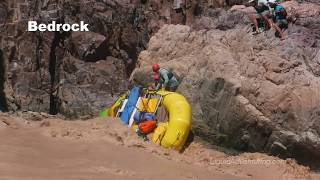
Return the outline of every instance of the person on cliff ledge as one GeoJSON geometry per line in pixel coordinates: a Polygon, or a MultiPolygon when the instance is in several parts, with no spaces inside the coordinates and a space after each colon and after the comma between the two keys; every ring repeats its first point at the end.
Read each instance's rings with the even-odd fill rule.
{"type": "Polygon", "coordinates": [[[157,78],[157,74],[159,76],[159,80],[156,82],[154,83],[157,83],[155,90],[161,90],[159,89],[170,91],[176,91],[179,85],[178,77],[175,76],[173,72],[164,68],[160,68],[159,64],[154,64],[152,67],[154,73],[155,73],[154,77],[157,78]]]}
{"type": "MultiPolygon", "coordinates": [[[[285,8],[281,5],[279,4],[278,0],[269,0],[268,2],[270,6],[273,10],[274,14],[273,17],[274,17],[273,19],[276,25],[282,30],[288,28],[287,12],[285,8]]],[[[276,32],[276,36],[279,36],[278,32],[277,34],[276,32]]]]}
{"type": "Polygon", "coordinates": [[[249,17],[253,23],[254,24],[256,33],[260,33],[259,27],[258,20],[262,20],[265,22],[266,26],[265,28],[268,29],[268,28],[272,28],[278,33],[281,40],[285,39],[284,38],[283,32],[281,30],[276,24],[274,24],[271,18],[272,18],[272,13],[271,8],[269,5],[269,4],[268,0],[249,0],[249,2],[248,3],[253,5],[256,11],[256,13],[253,13],[249,14],[249,17]]]}

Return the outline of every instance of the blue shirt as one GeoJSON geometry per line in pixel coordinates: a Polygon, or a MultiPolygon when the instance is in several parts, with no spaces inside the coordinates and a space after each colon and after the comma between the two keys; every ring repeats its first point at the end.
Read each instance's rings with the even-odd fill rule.
{"type": "Polygon", "coordinates": [[[276,4],[275,10],[275,14],[276,20],[279,20],[286,19],[286,15],[285,17],[284,12],[286,11],[284,7],[283,6],[278,4],[277,6],[276,4]]]}

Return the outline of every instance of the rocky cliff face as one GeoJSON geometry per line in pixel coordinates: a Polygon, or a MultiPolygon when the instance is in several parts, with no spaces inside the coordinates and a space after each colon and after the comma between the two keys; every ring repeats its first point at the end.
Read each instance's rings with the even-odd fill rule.
{"type": "Polygon", "coordinates": [[[216,2],[187,1],[185,14],[172,10],[172,1],[110,0],[78,0],[74,1],[68,0],[57,1],[53,0],[1,0],[0,5],[0,49],[2,53],[1,64],[0,89],[1,99],[0,110],[13,110],[50,112],[51,114],[62,113],[67,116],[72,117],[91,115],[112,103],[118,95],[127,89],[127,77],[134,68],[139,52],[145,48],[151,36],[164,24],[193,24],[195,15],[200,6],[206,6],[219,7],[216,2]],[[54,20],[61,23],[78,23],[82,21],[89,24],[90,33],[71,33],[27,32],[27,20],[35,20],[39,23],[48,23],[54,20]]]}
{"type": "Polygon", "coordinates": [[[52,114],[61,113],[69,117],[90,116],[111,104],[120,94],[128,89],[128,77],[136,65],[139,56],[139,66],[132,77],[139,82],[148,82],[150,66],[154,61],[171,68],[184,77],[179,91],[188,97],[194,108],[194,129],[196,134],[207,141],[246,151],[262,151],[285,157],[296,157],[302,161],[313,160],[320,157],[319,137],[320,131],[319,105],[320,45],[320,9],[317,1],[291,1],[284,3],[291,17],[298,17],[295,24],[288,27],[286,41],[279,41],[271,31],[255,36],[248,34],[250,30],[249,21],[244,13],[253,9],[242,6],[236,6],[227,11],[221,8],[245,2],[241,0],[186,1],[185,14],[172,10],[172,1],[108,0],[10,0],[0,2],[0,110],[49,112],[52,114]],[[77,23],[82,20],[89,24],[90,33],[74,33],[26,32],[27,20],[35,20],[39,22],[47,23],[53,20],[68,23],[77,23]],[[185,24],[189,26],[170,26],[164,24],[185,24]],[[148,46],[148,40],[154,34],[148,46]],[[147,51],[138,54],[148,47],[147,51]]]}
{"type": "Polygon", "coordinates": [[[319,91],[320,85],[319,71],[320,67],[320,35],[320,6],[313,4],[299,4],[295,2],[286,2],[286,6],[291,15],[295,14],[299,16],[295,25],[291,25],[286,32],[286,40],[282,41],[276,38],[271,31],[255,36],[249,34],[245,15],[238,11],[211,10],[207,11],[207,16],[198,17],[195,28],[178,25],[166,25],[155,35],[151,39],[147,50],[142,52],[139,58],[140,66],[136,70],[131,78],[137,82],[142,82],[140,78],[142,74],[149,75],[152,63],[157,62],[162,66],[173,69],[179,75],[184,77],[178,91],[186,95],[192,104],[193,110],[193,129],[197,135],[210,142],[215,143],[245,151],[261,151],[284,157],[294,157],[303,162],[317,162],[320,156],[320,95],[319,91]],[[218,14],[218,18],[209,17],[218,14]]]}
{"type": "Polygon", "coordinates": [[[1,64],[0,89],[1,99],[0,110],[13,110],[50,112],[52,114],[61,113],[69,117],[92,115],[113,102],[119,94],[127,90],[127,78],[135,67],[136,62],[139,52],[145,49],[150,38],[163,24],[192,24],[194,15],[199,2],[188,2],[185,16],[182,12],[177,12],[172,9],[172,1],[110,0],[78,0],[74,1],[68,0],[57,1],[53,0],[1,0],[0,5],[0,49],[2,53],[1,64]],[[61,23],[78,23],[82,21],[89,24],[90,33],[73,33],[27,32],[27,20],[35,20],[39,23],[48,23],[54,20],[61,23]]]}
{"type": "Polygon", "coordinates": [[[161,18],[159,14],[151,9],[147,11],[151,4],[144,5],[139,1],[83,1],[79,0],[75,1],[66,0],[60,1],[47,0],[43,1],[37,0],[11,0],[9,1],[1,1],[0,8],[0,18],[1,30],[0,34],[1,66],[0,82],[1,110],[17,110],[50,112],[51,114],[62,113],[70,117],[75,117],[83,115],[91,115],[112,103],[117,95],[127,90],[127,77],[133,69],[139,52],[145,48],[151,34],[156,30],[161,18]],[[63,23],[77,23],[81,20],[88,24],[91,32],[79,33],[27,32],[27,20],[35,20],[39,23],[48,23],[54,20],[63,23]]]}

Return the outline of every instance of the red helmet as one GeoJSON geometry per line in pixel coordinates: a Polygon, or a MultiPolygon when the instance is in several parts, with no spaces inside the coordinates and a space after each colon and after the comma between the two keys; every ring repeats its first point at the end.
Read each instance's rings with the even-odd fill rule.
{"type": "Polygon", "coordinates": [[[155,73],[153,77],[154,79],[154,81],[159,81],[160,79],[160,77],[158,73],[155,73]]]}
{"type": "Polygon", "coordinates": [[[160,68],[159,64],[153,64],[152,68],[153,70],[153,72],[158,72],[160,68]]]}

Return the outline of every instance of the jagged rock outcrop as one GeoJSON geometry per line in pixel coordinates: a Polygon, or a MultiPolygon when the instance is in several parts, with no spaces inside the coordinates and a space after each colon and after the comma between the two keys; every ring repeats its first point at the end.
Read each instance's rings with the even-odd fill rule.
{"type": "Polygon", "coordinates": [[[196,135],[207,141],[246,151],[262,151],[285,157],[294,157],[303,162],[317,162],[320,156],[320,108],[320,102],[319,53],[320,49],[319,40],[319,18],[320,6],[288,2],[287,7],[291,6],[300,17],[295,25],[291,25],[286,32],[286,40],[281,41],[275,37],[272,31],[255,36],[250,35],[244,13],[231,11],[215,10],[211,13],[220,13],[219,19],[211,19],[207,17],[198,17],[199,24],[195,30],[187,26],[175,25],[166,25],[150,39],[148,49],[140,54],[139,59],[140,67],[136,69],[132,77],[135,82],[140,83],[142,75],[150,76],[151,65],[156,62],[165,67],[171,68],[178,74],[184,77],[178,91],[187,96],[193,107],[193,128],[196,135]],[[303,17],[302,14],[308,14],[311,10],[315,12],[303,17]]]}
{"type": "Polygon", "coordinates": [[[127,89],[126,79],[135,67],[136,62],[139,52],[145,49],[150,38],[163,24],[192,24],[196,10],[200,2],[196,1],[188,2],[186,14],[172,10],[172,1],[111,0],[78,0],[74,1],[68,0],[57,1],[49,0],[42,1],[38,0],[6,0],[0,2],[0,49],[3,53],[3,68],[6,73],[2,76],[5,81],[1,81],[0,92],[5,91],[1,95],[9,110],[13,110],[50,112],[51,114],[62,113],[70,117],[75,117],[79,115],[91,115],[112,103],[118,95],[127,89]],[[49,23],[54,20],[58,23],[78,23],[82,21],[89,24],[90,33],[77,33],[27,32],[27,20],[35,20],[39,23],[49,23]]]}
{"type": "Polygon", "coordinates": [[[58,1],[48,0],[44,1],[34,0],[0,1],[0,22],[1,28],[0,33],[1,67],[0,82],[1,110],[14,110],[48,112],[52,114],[62,113],[69,117],[76,117],[80,115],[92,115],[103,108],[108,106],[116,99],[117,95],[127,90],[127,77],[134,68],[139,52],[145,48],[150,37],[162,24],[171,22],[171,15],[166,12],[170,7],[170,3],[160,4],[156,1],[143,4],[139,1],[98,1],[94,0],[86,1],[82,0],[72,1],[68,0],[58,1]],[[90,32],[55,33],[51,32],[27,32],[27,20],[35,20],[39,23],[49,23],[54,20],[61,23],[78,23],[82,21],[89,24],[90,32]]]}
{"type": "Polygon", "coordinates": [[[132,1],[118,1],[114,0],[102,1],[92,0],[86,1],[82,0],[72,1],[68,0],[58,1],[48,0],[44,1],[34,0],[0,1],[0,22],[1,28],[0,37],[0,48],[3,53],[2,67],[5,72],[0,90],[3,104],[1,109],[8,110],[37,111],[48,112],[52,114],[63,113],[71,118],[80,115],[93,114],[112,103],[118,94],[127,89],[127,83],[123,83],[134,68],[139,52],[145,49],[150,36],[156,32],[163,24],[193,24],[195,15],[199,5],[207,6],[207,2],[193,1],[187,1],[185,14],[172,10],[172,1],[142,1],[138,0],[132,1]],[[54,20],[60,23],[78,23],[82,21],[89,24],[90,33],[77,33],[27,32],[27,20],[35,20],[39,23],[49,23],[54,20]],[[98,65],[92,65],[97,62],[107,69],[95,69],[98,65]],[[98,86],[99,92],[95,91],[98,86]]]}
{"type": "Polygon", "coordinates": [[[286,41],[279,41],[271,31],[255,36],[248,35],[250,22],[242,11],[251,10],[243,6],[226,11],[223,7],[246,2],[239,0],[187,1],[185,14],[172,9],[172,1],[108,0],[7,0],[0,3],[0,110],[14,110],[48,112],[52,114],[61,113],[69,117],[90,116],[109,105],[124,91],[128,89],[127,77],[135,67],[136,61],[140,56],[140,66],[135,72],[134,77],[139,80],[139,74],[148,84],[148,77],[145,73],[153,62],[159,62],[163,65],[171,67],[184,78],[179,90],[189,98],[194,108],[194,130],[197,135],[208,141],[247,151],[263,151],[286,157],[296,157],[301,160],[311,160],[319,157],[320,132],[319,111],[320,39],[319,6],[315,0],[297,2],[289,1],[284,4],[292,17],[298,17],[297,21],[286,32],[286,41]],[[27,19],[46,23],[53,21],[71,23],[82,21],[89,23],[90,33],[43,32],[26,32],[27,19]],[[190,26],[169,26],[164,24],[185,24],[190,26]],[[164,26],[151,40],[148,46],[149,38],[164,26]],[[148,50],[138,54],[149,46],[148,50]]]}

